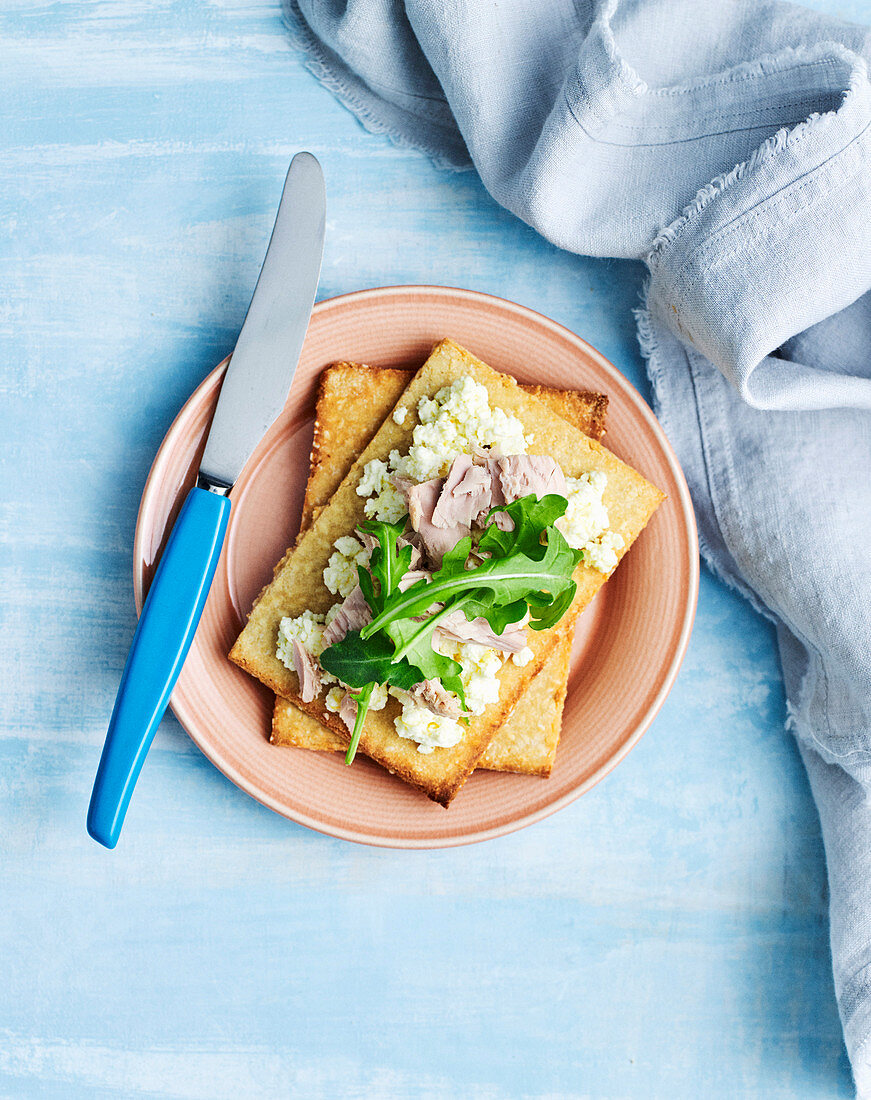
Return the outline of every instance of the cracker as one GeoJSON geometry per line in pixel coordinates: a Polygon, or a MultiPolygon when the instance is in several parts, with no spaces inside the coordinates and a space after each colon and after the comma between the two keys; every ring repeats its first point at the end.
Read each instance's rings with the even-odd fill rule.
{"type": "MultiPolygon", "coordinates": [[[[609,478],[604,498],[611,520],[611,529],[623,536],[625,553],[663,498],[663,494],[604,448],[553,413],[542,401],[523,392],[513,378],[497,373],[451,340],[442,340],[436,347],[397,403],[408,412],[402,425],[388,417],[301,540],[277,565],[273,582],[263,590],[230,654],[231,660],[348,740],[349,734],[338,716],[328,713],[321,698],[303,704],[299,696],[297,677],[274,655],[280,618],[299,615],[306,609],[324,613],[334,600],[321,581],[335,539],[349,532],[364,519],[363,501],[355,492],[365,464],[374,459],[386,460],[393,449],[407,450],[411,442],[418,401],[425,395],[431,396],[465,373],[486,387],[492,404],[516,416],[534,438],[533,453],[551,455],[569,477],[600,469],[609,478]]],[[[533,659],[523,669],[507,661],[500,671],[501,700],[470,721],[458,746],[420,754],[415,743],[399,737],[392,724],[400,706],[391,698],[384,710],[369,713],[360,739],[360,750],[441,804],[448,805],[477,764],[495,734],[559,640],[562,627],[567,628],[608,578],[582,562],[576,569],[577,594],[560,629],[528,633],[533,659]]]]}
{"type": "Polygon", "coordinates": [[[574,625],[561,633],[544,664],[520,698],[514,710],[491,741],[478,763],[478,768],[489,770],[548,777],[552,770],[561,733],[562,714],[567,692],[569,664],[574,634],[574,625]]]}
{"type": "MultiPolygon", "coordinates": [[[[324,505],[395,404],[413,376],[411,371],[341,362],[328,367],[320,377],[310,472],[301,521],[301,532],[309,526],[314,514],[324,505]],[[360,415],[361,408],[371,410],[371,417],[360,415]]],[[[479,768],[540,776],[550,775],[559,738],[573,632],[567,632],[496,735],[478,764],[479,768]]],[[[345,740],[277,695],[270,738],[273,744],[322,751],[344,752],[345,740]]],[[[524,392],[531,393],[585,433],[599,439],[604,432],[608,398],[601,394],[523,385],[524,392]]]]}

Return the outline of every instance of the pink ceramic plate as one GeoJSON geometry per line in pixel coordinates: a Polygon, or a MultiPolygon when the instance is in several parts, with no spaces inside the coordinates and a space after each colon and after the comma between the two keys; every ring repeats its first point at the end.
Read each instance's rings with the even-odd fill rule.
{"type": "MultiPolygon", "coordinates": [[[[689,638],[697,598],[698,560],[695,524],[685,481],[669,444],[647,405],[616,369],[587,343],[560,325],[523,307],[479,293],[438,287],[398,287],[362,291],[319,303],[315,308],[287,406],[248,463],[235,488],[227,540],[198,632],[172,697],[173,711],[196,744],[228,778],[263,804],[297,822],[339,838],[391,847],[424,848],[458,845],[494,837],[532,823],[570,803],[607,773],[633,746],[658,712],[675,678],[689,638]],[[605,443],[669,495],[614,576],[579,621],[561,742],[552,776],[548,779],[480,772],[473,775],[447,812],[363,758],[347,769],[339,756],[271,746],[268,741],[273,696],[225,658],[252,603],[296,533],[308,470],[317,379],[322,367],[340,359],[390,367],[420,365],[436,340],[449,335],[499,371],[513,374],[519,381],[599,391],[610,397],[605,443]]],[[[165,534],[194,476],[224,369],[221,363],[196,390],[170,428],[157,455],[142,498],[135,541],[135,598],[139,609],[165,534]]]]}

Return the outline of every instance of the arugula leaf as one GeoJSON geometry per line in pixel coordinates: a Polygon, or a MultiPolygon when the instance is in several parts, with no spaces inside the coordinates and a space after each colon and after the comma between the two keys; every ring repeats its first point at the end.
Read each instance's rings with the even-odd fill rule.
{"type": "Polygon", "coordinates": [[[412,556],[412,548],[410,544],[398,549],[398,541],[405,529],[407,516],[403,516],[401,520],[392,525],[381,521],[368,521],[359,525],[360,530],[372,535],[378,539],[378,544],[371,550],[369,566],[372,578],[378,581],[379,589],[377,595],[371,583],[365,588],[361,581],[364,596],[374,615],[382,609],[387,600],[397,588],[400,580],[409,569],[412,556]]]}
{"type": "Polygon", "coordinates": [[[460,675],[456,675],[446,676],[441,678],[442,685],[446,690],[454,692],[460,699],[463,710],[466,710],[465,688],[460,675]]]}
{"type": "Polygon", "coordinates": [[[358,581],[364,598],[371,611],[375,611],[378,607],[379,596],[376,594],[373,579],[371,574],[363,565],[358,565],[357,568],[358,581]]]}
{"type": "Polygon", "coordinates": [[[325,649],[319,658],[322,666],[350,687],[360,689],[371,683],[387,684],[407,690],[426,677],[406,660],[394,661],[394,646],[388,637],[382,634],[364,642],[359,631],[349,631],[344,638],[325,649]]]}
{"type": "Polygon", "coordinates": [[[397,646],[392,661],[397,662],[404,659],[424,673],[424,679],[440,678],[444,675],[458,674],[461,669],[458,663],[434,650],[431,644],[432,633],[440,620],[452,607],[420,622],[410,619],[399,620],[388,625],[386,632],[397,646]]]}
{"type": "Polygon", "coordinates": [[[478,549],[494,556],[504,557],[518,549],[535,559],[542,553],[542,533],[554,525],[556,520],[565,514],[569,503],[566,498],[556,494],[549,494],[541,498],[531,494],[507,504],[494,506],[487,514],[488,524],[478,543],[478,549]],[[492,520],[496,513],[506,513],[514,523],[511,530],[503,531],[492,520]]]}
{"type": "Polygon", "coordinates": [[[549,629],[557,623],[568,610],[575,596],[577,589],[577,584],[573,581],[558,597],[551,600],[540,601],[535,597],[530,598],[528,604],[530,615],[529,626],[535,630],[549,629]]]}
{"type": "Polygon", "coordinates": [[[510,604],[537,594],[550,594],[551,601],[572,584],[572,573],[578,558],[555,527],[546,528],[548,540],[541,558],[533,558],[519,550],[502,559],[492,558],[469,570],[457,571],[457,558],[449,560],[447,567],[435,573],[431,582],[418,582],[403,593],[398,591],[385,602],[384,608],[361,632],[362,638],[368,638],[391,623],[423,614],[435,603],[445,603],[472,591],[486,589],[493,593],[495,603],[510,604]]]}
{"type": "Polygon", "coordinates": [[[472,540],[470,536],[466,536],[458,541],[455,546],[444,554],[441,565],[440,574],[446,576],[459,575],[466,572],[466,564],[472,549],[472,540]]]}
{"type": "MultiPolygon", "coordinates": [[[[524,617],[527,611],[527,599],[520,599],[508,604],[500,604],[496,602],[494,592],[487,590],[482,590],[477,594],[473,592],[459,602],[468,622],[477,617],[483,617],[497,635],[501,635],[508,625],[518,622],[524,617]]],[[[449,606],[453,610],[457,604],[453,603],[449,606]]]]}
{"type": "Polygon", "coordinates": [[[439,679],[448,690],[456,690],[465,707],[464,689],[460,677],[463,668],[459,663],[435,650],[432,645],[432,634],[441,619],[457,606],[453,604],[421,622],[409,618],[393,622],[386,627],[386,632],[396,644],[393,662],[407,661],[422,673],[422,679],[439,679]],[[458,688],[450,686],[456,684],[458,688]]]}

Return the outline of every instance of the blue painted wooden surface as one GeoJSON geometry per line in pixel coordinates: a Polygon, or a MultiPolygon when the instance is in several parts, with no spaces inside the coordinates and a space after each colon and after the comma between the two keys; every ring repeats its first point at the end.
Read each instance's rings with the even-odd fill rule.
{"type": "MultiPolygon", "coordinates": [[[[14,1097],[564,1098],[831,1097],[851,1095],[829,970],[824,862],[816,816],[798,757],[783,728],[784,701],[771,629],[740,600],[704,573],[695,632],[682,673],[658,720],[627,760],[596,789],[559,815],[518,834],[468,849],[408,854],[351,846],[293,826],[241,794],[197,753],[172,717],[165,720],[140,780],[119,849],[110,855],[86,838],[84,814],[108,716],[132,631],[131,546],[138,499],[154,452],[177,409],[208,369],[230,351],[259,267],[289,157],[304,146],[322,158],[329,185],[329,224],[321,297],[381,283],[432,282],[477,288],[533,306],[587,337],[647,393],[630,314],[643,274],[637,265],[582,260],[556,251],[490,201],[473,174],[451,175],[363,130],[306,71],[288,43],[275,5],[257,0],[6,2],[0,15],[0,225],[0,330],[4,339],[0,791],[0,1095],[14,1097]]],[[[827,8],[860,19],[867,5],[858,0],[827,8]]]]}

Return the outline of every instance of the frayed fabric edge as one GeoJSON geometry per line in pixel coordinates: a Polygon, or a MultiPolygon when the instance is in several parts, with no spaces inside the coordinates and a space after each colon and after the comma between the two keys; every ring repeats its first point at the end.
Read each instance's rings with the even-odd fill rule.
{"type": "MultiPolygon", "coordinates": [[[[764,618],[775,626],[789,631],[808,652],[810,660],[799,681],[794,702],[787,695],[784,729],[809,748],[818,753],[825,762],[848,768],[849,764],[869,758],[865,749],[842,754],[834,753],[820,741],[805,716],[809,697],[813,692],[822,659],[816,649],[806,638],[798,637],[795,631],[774,613],[745,582],[725,570],[718,561],[702,530],[698,530],[699,549],[705,563],[712,574],[728,588],[741,596],[764,618]]],[[[641,305],[633,310],[639,347],[646,364],[653,391],[653,408],[667,435],[671,435],[663,397],[664,387],[664,372],[648,305],[649,280],[642,288],[641,305]]]]}
{"type": "Polygon", "coordinates": [[[456,174],[474,170],[473,162],[460,163],[446,155],[433,145],[414,140],[395,126],[391,126],[378,116],[337,73],[320,42],[310,29],[295,0],[282,0],[282,20],[289,33],[291,43],[303,56],[305,68],[353,115],[368,132],[380,136],[385,136],[397,147],[425,154],[439,168],[456,174]]]}
{"type": "MultiPolygon", "coordinates": [[[[669,436],[668,419],[666,414],[663,396],[664,384],[664,370],[661,360],[648,305],[649,279],[642,288],[640,307],[633,310],[639,347],[646,364],[653,391],[653,410],[669,436]]],[[[753,590],[722,568],[700,527],[697,532],[700,552],[711,573],[728,588],[746,599],[760,615],[777,627],[783,626],[780,619],[764,604],[753,590]]],[[[787,695],[784,728],[798,739],[799,708],[795,706],[787,695]]],[[[802,677],[798,692],[799,706],[804,699],[809,668],[802,677]]],[[[816,739],[812,738],[810,744],[816,749],[816,739]]]]}
{"type": "MultiPolygon", "coordinates": [[[[720,174],[699,191],[676,219],[658,232],[645,259],[653,271],[663,254],[689,224],[715,199],[730,187],[751,174],[788,148],[800,142],[813,130],[832,121],[855,95],[861,81],[867,81],[867,67],[863,58],[837,43],[824,43],[814,48],[791,48],[778,55],[768,56],[740,66],[742,76],[763,75],[781,70],[789,63],[793,65],[822,59],[827,56],[850,67],[849,80],[836,109],[822,113],[816,112],[794,126],[783,127],[755,149],[748,159],[738,164],[727,173],[720,174]]],[[[674,93],[682,89],[668,89],[674,93]]]]}
{"type": "MultiPolygon", "coordinates": [[[[636,333],[641,353],[647,364],[647,372],[652,385],[654,413],[663,425],[669,435],[663,399],[664,373],[660,360],[647,303],[648,283],[643,286],[641,305],[632,311],[636,324],[636,333]]],[[[778,619],[748,586],[744,585],[724,571],[718,562],[703,533],[699,529],[698,534],[700,552],[711,573],[728,587],[746,599],[756,611],[773,624],[779,625],[778,619]]]]}

